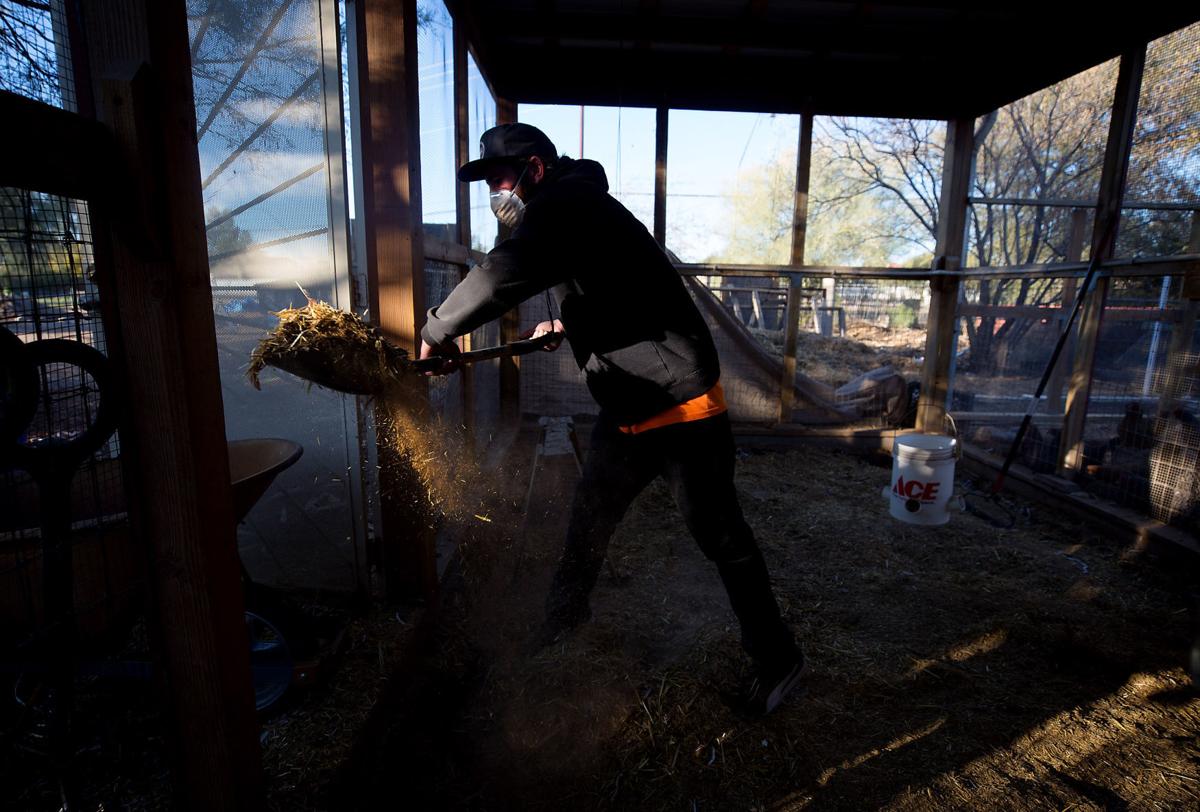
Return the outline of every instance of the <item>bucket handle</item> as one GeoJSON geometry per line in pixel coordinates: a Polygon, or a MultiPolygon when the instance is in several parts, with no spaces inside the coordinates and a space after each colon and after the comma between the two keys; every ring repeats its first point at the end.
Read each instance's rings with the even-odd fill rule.
{"type": "Polygon", "coordinates": [[[956,462],[961,460],[963,455],[961,438],[958,429],[957,424],[950,412],[944,412],[944,423],[948,425],[948,429],[947,434],[954,439],[954,458],[956,462]]]}

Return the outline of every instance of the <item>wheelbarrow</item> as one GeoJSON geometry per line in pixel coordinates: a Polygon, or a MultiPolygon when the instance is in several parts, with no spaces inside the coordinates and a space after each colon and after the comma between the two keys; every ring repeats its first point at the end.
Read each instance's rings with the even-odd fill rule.
{"type": "MultiPolygon", "coordinates": [[[[296,677],[296,662],[294,654],[294,637],[300,631],[286,628],[287,611],[280,602],[272,598],[269,589],[253,581],[239,555],[243,577],[246,627],[250,643],[250,654],[256,707],[261,713],[269,710],[284,696],[296,677]]],[[[256,438],[228,441],[228,453],[235,522],[240,524],[265,493],[279,473],[291,466],[302,456],[303,448],[293,441],[276,438],[256,438]]]]}
{"type": "MultiPolygon", "coordinates": [[[[4,363],[0,365],[0,463],[29,471],[37,486],[36,502],[40,505],[44,611],[48,633],[37,643],[35,657],[2,669],[49,676],[58,689],[60,704],[70,706],[72,673],[149,678],[150,662],[71,661],[76,639],[73,599],[75,573],[71,539],[70,484],[80,464],[106,443],[116,427],[117,406],[107,359],[97,350],[80,342],[52,339],[25,344],[6,330],[0,330],[0,342],[4,363]],[[86,420],[64,426],[51,437],[35,439],[29,432],[42,395],[39,368],[54,364],[77,368],[91,378],[95,392],[92,411],[77,410],[86,420]]],[[[257,708],[265,712],[282,697],[292,680],[292,649],[281,631],[279,602],[270,600],[265,588],[255,583],[242,566],[257,708]]],[[[230,477],[236,522],[242,521],[280,472],[295,463],[304,452],[299,444],[285,439],[263,438],[229,442],[230,477]]]]}

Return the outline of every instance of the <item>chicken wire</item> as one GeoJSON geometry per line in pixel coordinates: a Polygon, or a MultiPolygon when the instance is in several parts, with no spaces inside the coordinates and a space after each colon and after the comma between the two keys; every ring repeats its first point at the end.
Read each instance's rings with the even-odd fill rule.
{"type": "Polygon", "coordinates": [[[1098,340],[1084,436],[1084,455],[1078,474],[1086,489],[1161,520],[1179,522],[1197,527],[1197,460],[1200,456],[1197,428],[1200,404],[1196,397],[1196,354],[1195,313],[1180,296],[1181,280],[1155,279],[1114,279],[1098,340]]]}
{"type": "Polygon", "coordinates": [[[77,104],[68,30],[68,14],[74,12],[74,4],[63,0],[0,0],[0,88],[70,111],[77,111],[77,104]]]}
{"type": "MultiPolygon", "coordinates": [[[[963,439],[981,449],[1002,456],[1008,452],[1022,418],[1035,392],[1069,312],[1077,282],[1058,279],[968,280],[962,284],[959,306],[958,335],[949,407],[963,439]],[[1067,310],[1062,309],[1064,290],[1067,295],[1067,310]],[[1045,316],[1035,310],[1043,307],[1045,316]]],[[[1049,473],[1056,471],[1067,382],[1073,356],[1071,343],[1061,357],[1038,412],[1024,440],[1019,461],[1036,472],[1049,473]]]]}
{"type": "MultiPolygon", "coordinates": [[[[458,375],[435,376],[428,379],[429,401],[432,409],[451,430],[460,429],[464,422],[464,410],[462,377],[458,375]]],[[[440,304],[461,279],[461,271],[459,266],[427,259],[424,270],[427,302],[432,306],[440,304]]]]}
{"type": "MultiPolygon", "coordinates": [[[[96,279],[89,212],[86,202],[20,189],[0,188],[0,325],[26,343],[49,339],[63,339],[81,343],[107,354],[108,348],[100,311],[101,293],[96,279]]],[[[144,580],[129,536],[119,434],[115,434],[79,466],[70,485],[71,544],[75,573],[75,621],[83,631],[110,631],[110,621],[129,612],[144,580]]],[[[40,493],[32,475],[13,466],[0,470],[0,615],[6,644],[34,638],[43,630],[40,493]]],[[[75,439],[94,421],[102,394],[92,376],[73,364],[51,363],[39,366],[40,395],[37,410],[19,442],[32,447],[75,439]]],[[[119,400],[119,392],[105,391],[102,397],[119,400]]]]}
{"type": "MultiPolygon", "coordinates": [[[[1182,280],[1160,277],[1112,278],[1096,344],[1081,456],[1074,474],[1079,484],[1092,493],[1164,521],[1195,522],[1196,463],[1200,456],[1196,424],[1200,409],[1196,387],[1196,308],[1182,297],[1182,280]]],[[[1002,457],[1008,454],[1069,314],[1079,280],[1047,279],[1036,282],[1045,317],[1008,304],[979,308],[980,288],[996,282],[964,282],[960,313],[960,336],[950,401],[952,413],[965,442],[1002,457]]],[[[1015,460],[1037,473],[1056,473],[1064,456],[1062,432],[1078,337],[1077,324],[1053,372],[1015,460]]]]}
{"type": "MultiPolygon", "coordinates": [[[[810,288],[800,315],[794,421],[802,423],[854,425],[861,427],[895,425],[902,416],[907,378],[915,364],[894,363],[896,358],[911,359],[903,344],[918,335],[923,350],[923,324],[929,302],[916,287],[903,283],[868,284],[855,281],[835,288],[835,305],[818,313],[810,304],[825,301],[822,287],[810,288]],[[888,344],[892,324],[906,325],[894,348],[888,344]],[[836,363],[826,363],[819,356],[825,352],[836,356],[836,363]]],[[[785,277],[756,279],[753,288],[740,278],[709,278],[710,285],[693,278],[685,281],[712,334],[721,366],[721,382],[733,421],[748,424],[775,424],[779,418],[787,289],[785,277]]],[[[521,410],[538,416],[595,415],[599,411],[569,350],[569,337],[557,353],[536,353],[521,360],[521,410]]],[[[520,305],[520,329],[525,331],[557,315],[554,305],[539,295],[520,305]]]]}

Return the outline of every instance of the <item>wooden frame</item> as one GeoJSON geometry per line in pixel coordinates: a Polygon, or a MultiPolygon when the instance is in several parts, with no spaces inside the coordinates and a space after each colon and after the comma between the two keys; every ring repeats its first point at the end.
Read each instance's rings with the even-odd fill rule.
{"type": "MultiPolygon", "coordinates": [[[[1106,260],[1113,257],[1121,206],[1135,127],[1146,50],[1144,46],[1121,56],[1100,183],[1090,256],[1106,260]]],[[[1059,452],[1059,473],[1069,474],[1082,468],[1084,455],[1083,436],[1098,339],[1109,286],[1109,276],[1099,276],[1086,296],[1080,317],[1075,355],[1065,409],[1066,414],[1059,452]]]]}
{"type": "MultiPolygon", "coordinates": [[[[357,31],[361,152],[359,158],[363,190],[363,212],[370,312],[386,337],[415,354],[420,349],[419,326],[425,319],[424,251],[421,202],[416,0],[356,0],[354,24],[357,31]]],[[[389,440],[392,422],[387,404],[378,403],[375,417],[379,470],[380,527],[376,527],[377,550],[385,595],[392,600],[431,599],[437,590],[436,556],[433,532],[420,500],[411,497],[422,490],[418,475],[389,440]]],[[[418,396],[428,395],[424,379],[417,379],[418,396]]]]}
{"type": "MultiPolygon", "coordinates": [[[[1080,278],[1085,276],[1089,262],[1062,262],[1012,266],[973,268],[954,270],[938,269],[840,266],[788,265],[759,265],[715,263],[677,263],[676,268],[683,276],[767,277],[802,276],[904,280],[930,280],[938,278],[973,279],[1005,279],[1080,278]]],[[[1200,254],[1191,253],[1174,256],[1139,258],[1119,258],[1099,263],[1099,276],[1131,277],[1200,274],[1200,254]]]]}
{"type": "MultiPolygon", "coordinates": [[[[804,266],[812,147],[813,117],[809,112],[801,116],[798,143],[796,183],[793,207],[793,222],[791,248],[791,262],[793,266],[804,266]]],[[[799,318],[802,305],[801,285],[802,281],[799,277],[792,277],[789,284],[785,308],[784,344],[777,423],[791,423],[795,394],[796,357],[799,327],[799,318]]]]}
{"type": "MultiPolygon", "coordinates": [[[[926,433],[939,433],[943,431],[957,341],[957,310],[961,281],[956,277],[948,276],[930,280],[931,298],[925,357],[922,373],[916,425],[917,430],[926,433]]],[[[966,200],[972,174],[974,150],[974,120],[970,118],[949,120],[946,135],[946,147],[936,240],[934,269],[955,272],[961,264],[964,250],[967,208],[966,200]]]]}
{"type": "Polygon", "coordinates": [[[0,185],[31,189],[72,198],[97,200],[123,188],[116,160],[117,148],[111,130],[95,120],[7,91],[0,90],[0,113],[6,121],[21,122],[21,126],[6,127],[0,135],[0,143],[6,155],[22,157],[4,161],[0,166],[0,185]]]}
{"type": "Polygon", "coordinates": [[[117,291],[118,320],[109,336],[121,350],[110,354],[124,386],[126,420],[122,436],[130,482],[126,483],[134,529],[150,549],[150,621],[160,687],[177,757],[176,805],[189,809],[262,809],[265,802],[257,717],[255,711],[230,482],[204,225],[187,25],[182,3],[139,4],[107,0],[88,4],[85,26],[98,119],[112,131],[119,157],[113,173],[122,178],[128,206],[99,201],[92,211],[98,274],[117,291]]]}
{"type": "MultiPolygon", "coordinates": [[[[1047,408],[1051,413],[1060,414],[1063,410],[1063,391],[1067,378],[1066,372],[1072,361],[1074,354],[1074,335],[1068,339],[1047,383],[1047,408]]],[[[1076,262],[1081,259],[1084,231],[1086,227],[1087,212],[1082,209],[1075,209],[1072,214],[1066,254],[1067,261],[1076,262]]],[[[1077,287],[1075,278],[1063,279],[1062,295],[1059,319],[1057,323],[1060,330],[1066,325],[1066,320],[1077,296],[1077,287]]],[[[967,315],[965,306],[960,308],[960,313],[967,315]]]]}
{"type": "Polygon", "coordinates": [[[656,111],[656,146],[653,227],[653,233],[657,242],[665,249],[667,177],[667,166],[669,135],[669,108],[659,107],[656,111]]]}
{"type": "MultiPolygon", "coordinates": [[[[468,48],[463,25],[454,20],[452,28],[452,50],[455,161],[456,167],[460,167],[471,159],[471,154],[467,72],[468,68],[468,48]]],[[[455,198],[458,248],[463,248],[466,255],[460,263],[460,281],[467,273],[473,258],[467,246],[471,245],[470,185],[457,181],[455,198]]],[[[463,421],[468,444],[473,450],[475,444],[476,418],[474,405],[476,396],[474,369],[468,364],[461,368],[461,386],[463,421]]],[[[469,333],[461,338],[463,351],[470,351],[472,339],[469,333]]],[[[430,247],[426,245],[425,256],[430,258],[430,247]]]]}

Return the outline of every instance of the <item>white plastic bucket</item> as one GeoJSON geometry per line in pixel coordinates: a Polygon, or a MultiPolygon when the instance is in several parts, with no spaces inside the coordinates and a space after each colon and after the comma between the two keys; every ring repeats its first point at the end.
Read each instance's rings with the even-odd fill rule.
{"type": "Polygon", "coordinates": [[[893,448],[893,464],[890,492],[890,513],[892,517],[908,523],[922,525],[942,525],[949,520],[947,505],[953,492],[954,472],[958,440],[950,436],[929,434],[907,434],[896,437],[893,448]]]}

